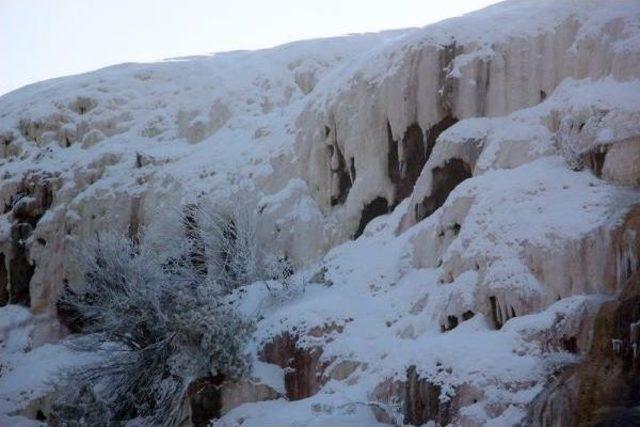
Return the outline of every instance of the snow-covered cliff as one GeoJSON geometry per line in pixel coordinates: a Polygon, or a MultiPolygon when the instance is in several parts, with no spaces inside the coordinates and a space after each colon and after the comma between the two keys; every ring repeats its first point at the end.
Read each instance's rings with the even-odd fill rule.
{"type": "Polygon", "coordinates": [[[510,0],[478,12],[419,29],[300,42],[262,51],[228,53],[149,64],[125,64],[82,75],[39,83],[0,97],[0,306],[1,344],[0,419],[13,424],[46,411],[47,377],[60,364],[69,363],[67,351],[57,342],[66,332],[56,319],[55,299],[64,286],[79,281],[71,248],[101,229],[136,230],[178,220],[174,206],[198,201],[254,203],[259,213],[258,232],[262,244],[287,253],[302,283],[286,301],[275,301],[260,282],[247,287],[239,309],[261,317],[251,348],[256,360],[251,381],[226,386],[219,395],[218,425],[371,425],[392,423],[458,425],[569,425],[594,421],[579,413],[617,404],[605,389],[592,405],[578,399],[595,386],[579,375],[580,363],[602,365],[623,356],[620,385],[638,366],[634,350],[640,337],[619,332],[637,327],[640,314],[623,308],[635,296],[640,250],[640,6],[633,1],[510,0]],[[594,329],[594,322],[617,314],[617,297],[623,326],[594,329]],[[609,339],[620,342],[620,350],[607,355],[593,351],[609,339]]]}

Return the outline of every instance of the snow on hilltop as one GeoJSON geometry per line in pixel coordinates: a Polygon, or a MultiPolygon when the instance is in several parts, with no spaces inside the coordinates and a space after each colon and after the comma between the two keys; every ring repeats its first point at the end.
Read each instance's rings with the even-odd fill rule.
{"type": "Polygon", "coordinates": [[[628,291],[640,261],[640,2],[630,1],[512,0],[423,28],[297,42],[267,50],[225,53],[145,64],[123,64],[90,73],[38,83],[0,97],[0,306],[0,425],[37,424],[36,413],[47,413],[49,380],[58,366],[76,362],[61,343],[67,331],[56,319],[56,297],[65,285],[81,280],[71,250],[99,230],[135,231],[176,221],[174,207],[204,199],[222,204],[241,200],[257,207],[259,243],[287,254],[297,272],[287,300],[275,300],[260,282],[247,286],[237,308],[261,319],[250,347],[255,362],[250,380],[223,388],[215,425],[241,426],[423,424],[478,426],[543,425],[544,419],[573,423],[581,401],[576,397],[586,386],[571,376],[575,366],[589,359],[600,335],[592,333],[600,309],[628,291]]]}

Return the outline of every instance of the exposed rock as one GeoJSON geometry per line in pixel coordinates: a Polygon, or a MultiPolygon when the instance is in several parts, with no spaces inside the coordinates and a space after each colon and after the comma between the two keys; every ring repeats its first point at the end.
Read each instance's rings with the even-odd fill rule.
{"type": "Polygon", "coordinates": [[[602,164],[602,175],[603,179],[620,184],[640,186],[640,136],[635,138],[614,144],[606,152],[606,156],[602,164]]]}
{"type": "Polygon", "coordinates": [[[577,170],[587,167],[597,176],[614,183],[626,185],[640,185],[640,167],[638,163],[640,156],[640,128],[628,124],[640,117],[637,112],[622,112],[606,109],[582,109],[566,115],[561,119],[557,132],[557,138],[569,165],[577,170]]]}
{"type": "MultiPolygon", "coordinates": [[[[259,336],[270,336],[264,325],[285,325],[289,330],[265,345],[259,357],[284,369],[285,401],[250,403],[280,397],[274,388],[255,379],[236,384],[205,383],[192,408],[196,424],[231,412],[234,421],[250,415],[266,426],[277,411],[286,414],[271,425],[317,422],[325,415],[355,417],[354,425],[368,425],[372,409],[380,421],[464,425],[517,425],[532,407],[532,424],[578,423],[575,413],[630,403],[634,395],[636,299],[624,296],[604,315],[604,332],[596,328],[594,354],[589,353],[594,315],[605,296],[617,295],[639,268],[640,232],[632,206],[638,202],[639,165],[638,136],[638,7],[631,1],[556,2],[514,1],[418,30],[297,43],[253,54],[244,52],[152,64],[133,64],[39,85],[1,97],[0,153],[0,303],[11,301],[14,291],[37,312],[52,313],[59,290],[82,281],[70,250],[107,227],[135,238],[144,227],[168,227],[177,234],[185,232],[166,207],[187,205],[202,196],[217,204],[246,198],[260,209],[255,243],[289,255],[298,273],[319,263],[328,267],[313,278],[309,292],[275,310],[260,306],[259,336]],[[291,324],[317,324],[351,316],[356,319],[346,334],[330,324],[301,333],[291,324]],[[489,353],[495,350],[496,359],[474,355],[470,345],[489,353]],[[373,218],[366,238],[341,244],[362,233],[373,218]],[[571,366],[588,353],[588,365],[571,366]],[[533,403],[533,395],[545,384],[544,390],[533,403]],[[590,372],[594,380],[577,377],[590,372]]],[[[30,347],[59,338],[44,321],[28,333],[30,347]]],[[[248,286],[249,301],[261,303],[261,286],[248,286]]],[[[612,419],[634,415],[632,410],[607,411],[612,419]]],[[[12,354],[1,361],[30,360],[28,354],[12,354]]],[[[598,422],[608,416],[603,412],[584,422],[598,422]]],[[[74,314],[59,311],[63,321],[74,314]]]]}
{"type": "Polygon", "coordinates": [[[568,370],[557,374],[544,387],[544,391],[538,395],[531,405],[528,418],[526,424],[535,427],[571,427],[579,425],[575,421],[576,401],[575,397],[577,388],[576,379],[572,377],[573,367],[568,370]]]}
{"type": "Polygon", "coordinates": [[[343,204],[347,197],[353,181],[355,180],[355,169],[353,165],[353,159],[351,159],[351,175],[348,170],[345,159],[336,141],[328,146],[329,154],[329,167],[331,171],[331,205],[333,206],[343,204]]]}
{"type": "MultiPolygon", "coordinates": [[[[636,74],[627,55],[607,47],[607,42],[621,36],[619,23],[602,29],[612,39],[581,33],[581,20],[573,16],[558,20],[551,31],[494,44],[489,48],[470,39],[433,36],[438,42],[417,42],[408,46],[402,55],[402,62],[393,62],[397,57],[390,48],[388,52],[381,52],[377,59],[382,65],[374,71],[355,73],[332,90],[330,95],[319,95],[321,102],[310,103],[298,122],[304,134],[300,137],[303,143],[301,158],[309,158],[310,165],[304,170],[322,208],[329,207],[326,173],[316,166],[324,162],[319,134],[325,123],[330,122],[338,129],[341,150],[346,158],[358,153],[359,174],[368,178],[354,183],[347,209],[335,214],[353,230],[357,228],[360,206],[379,196],[392,200],[392,205],[403,198],[412,180],[399,180],[401,159],[396,163],[396,150],[399,155],[405,134],[420,136],[419,130],[432,129],[424,142],[436,136],[438,130],[451,125],[455,121],[481,116],[490,117],[502,116],[519,109],[535,105],[548,98],[564,77],[596,78],[612,73],[622,80],[630,79],[636,74]],[[615,72],[609,67],[597,65],[602,60],[616,62],[615,72]],[[388,158],[380,159],[381,153],[386,153],[388,158]],[[512,56],[521,59],[512,62],[512,56]]],[[[418,165],[422,160],[421,155],[412,160],[418,165]]],[[[420,203],[426,194],[419,194],[416,203],[420,203]]],[[[407,167],[409,176],[416,172],[407,167]]],[[[419,140],[413,136],[407,139],[419,140]]]]}
{"type": "Polygon", "coordinates": [[[188,407],[186,411],[191,425],[196,426],[209,426],[210,422],[216,419],[242,404],[275,399],[281,397],[279,393],[267,386],[251,379],[243,380],[236,382],[226,382],[220,377],[199,379],[190,384],[188,391],[188,407]]]}
{"type": "Polygon", "coordinates": [[[430,421],[435,421],[437,425],[447,425],[450,421],[450,408],[448,402],[441,402],[440,398],[441,392],[441,388],[425,379],[419,378],[415,366],[411,366],[407,371],[407,378],[405,387],[404,408],[404,422],[410,425],[421,426],[430,421]]]}
{"type": "Polygon", "coordinates": [[[389,143],[388,152],[388,171],[389,177],[395,187],[395,205],[403,199],[409,196],[413,190],[413,187],[433,147],[425,148],[424,133],[418,124],[414,123],[407,128],[401,141],[394,141],[392,135],[391,129],[389,124],[387,124],[387,130],[389,143]]]}
{"type": "Polygon", "coordinates": [[[635,273],[628,281],[621,295],[614,301],[605,303],[596,317],[593,335],[593,344],[584,364],[575,370],[579,385],[575,418],[575,425],[594,426],[616,425],[613,420],[621,417],[625,423],[617,425],[634,425],[632,420],[638,421],[638,415],[632,411],[625,414],[617,408],[635,408],[640,401],[639,397],[640,385],[640,366],[637,349],[640,339],[640,273],[635,273]]]}
{"type": "Polygon", "coordinates": [[[256,402],[277,399],[283,396],[275,390],[264,384],[251,380],[243,380],[243,381],[226,384],[222,387],[221,393],[219,414],[223,415],[235,408],[245,403],[256,402]]]}
{"type": "Polygon", "coordinates": [[[473,170],[482,150],[484,141],[480,139],[466,139],[461,142],[454,139],[441,139],[424,168],[416,184],[416,188],[411,197],[410,204],[413,208],[407,211],[403,218],[398,231],[400,232],[429,216],[443,205],[454,188],[462,182],[472,176],[473,170]]]}
{"type": "Polygon", "coordinates": [[[374,402],[380,402],[379,410],[373,411],[378,421],[390,423],[394,418],[393,411],[400,411],[402,415],[402,420],[404,424],[420,426],[425,425],[435,425],[439,426],[452,425],[476,425],[472,422],[465,421],[459,413],[460,408],[474,404],[483,398],[483,392],[476,387],[469,384],[461,384],[449,395],[445,397],[442,392],[442,388],[436,383],[426,378],[421,378],[415,366],[413,365],[406,370],[406,380],[386,380],[377,385],[371,396],[374,402]]]}
{"type": "Polygon", "coordinates": [[[29,223],[18,223],[13,225],[11,230],[12,246],[12,257],[9,261],[9,276],[10,290],[9,303],[30,306],[30,292],[29,285],[35,269],[35,267],[29,259],[26,240],[31,236],[33,229],[29,223]]]}
{"type": "Polygon", "coordinates": [[[387,214],[389,212],[389,208],[387,200],[381,197],[377,197],[372,201],[364,206],[358,227],[354,235],[354,239],[359,237],[364,231],[367,224],[372,220],[377,217],[381,215],[387,214]]]}
{"type": "Polygon", "coordinates": [[[297,400],[306,398],[315,394],[324,382],[323,373],[328,363],[319,361],[323,350],[317,346],[309,348],[298,346],[298,336],[285,332],[264,345],[259,358],[265,362],[274,364],[285,369],[285,381],[286,397],[290,400],[297,400]]]}
{"type": "Polygon", "coordinates": [[[210,421],[219,417],[222,404],[222,378],[206,378],[195,381],[190,384],[187,392],[189,404],[189,418],[192,425],[196,427],[204,427],[209,425],[210,421]]]}
{"type": "Polygon", "coordinates": [[[496,329],[500,329],[504,323],[510,319],[516,317],[516,313],[513,307],[502,307],[494,295],[489,298],[491,310],[491,318],[496,329]]]}
{"type": "Polygon", "coordinates": [[[443,167],[435,167],[432,171],[432,187],[431,194],[423,199],[421,203],[415,206],[416,213],[415,214],[416,220],[419,221],[429,216],[444,203],[451,191],[460,183],[471,176],[470,166],[460,159],[453,158],[446,161],[443,167]]]}
{"type": "Polygon", "coordinates": [[[8,277],[6,262],[4,253],[0,253],[0,306],[4,306],[9,302],[10,298],[9,282],[8,277]]]}
{"type": "Polygon", "coordinates": [[[355,371],[363,365],[361,362],[349,360],[344,360],[334,365],[328,373],[327,376],[330,379],[341,381],[346,379],[350,377],[355,371]]]}
{"type": "MultiPolygon", "coordinates": [[[[47,174],[30,173],[23,178],[16,187],[12,200],[11,215],[10,246],[0,240],[0,251],[3,245],[9,248],[6,253],[0,253],[5,275],[5,288],[8,293],[7,303],[24,305],[29,306],[31,302],[30,291],[30,282],[35,270],[35,265],[29,254],[29,247],[36,225],[53,202],[53,177],[47,174]]],[[[3,280],[0,276],[0,285],[3,280]]]]}

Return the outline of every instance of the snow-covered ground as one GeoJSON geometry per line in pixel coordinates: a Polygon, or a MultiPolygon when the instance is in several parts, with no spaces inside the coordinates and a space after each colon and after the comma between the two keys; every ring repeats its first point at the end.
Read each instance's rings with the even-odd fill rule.
{"type": "Polygon", "coordinates": [[[434,420],[442,424],[511,426],[526,423],[532,403],[557,371],[579,361],[588,348],[593,319],[601,303],[616,294],[637,265],[640,236],[628,231],[628,212],[640,202],[640,4],[633,1],[556,1],[510,0],[481,11],[416,30],[404,30],[298,42],[263,51],[226,53],[147,64],[124,64],[78,76],[42,82],[0,97],[0,206],[7,206],[0,217],[0,252],[6,268],[0,271],[0,287],[16,254],[14,206],[21,196],[38,200],[44,187],[53,194],[25,245],[36,268],[29,285],[31,310],[12,304],[0,308],[0,425],[32,424],[58,368],[84,360],[64,347],[55,317],[55,297],[65,282],[75,283],[79,276],[70,249],[98,230],[164,226],[179,205],[204,197],[216,203],[254,203],[260,212],[259,237],[263,245],[287,254],[298,270],[290,289],[275,299],[262,282],[248,285],[238,303],[239,310],[261,319],[250,349],[255,359],[253,377],[281,397],[258,403],[246,392],[213,424],[224,426],[370,425],[434,420]],[[295,366],[276,366],[263,351],[267,343],[279,343],[286,332],[296,339],[297,351],[317,360],[300,368],[293,380],[314,384],[296,401],[283,384],[295,366]],[[402,143],[417,125],[422,145],[439,132],[434,148],[419,166],[405,199],[391,172],[393,160],[406,167],[402,143]],[[411,380],[440,397],[435,410],[406,415],[413,398],[425,407],[432,396],[407,392],[411,380]],[[426,217],[418,213],[429,198],[444,198],[426,217]],[[362,218],[377,199],[385,201],[368,224],[362,218]],[[450,189],[440,173],[458,176],[450,189]],[[351,240],[360,223],[367,226],[359,238],[351,240]]]}

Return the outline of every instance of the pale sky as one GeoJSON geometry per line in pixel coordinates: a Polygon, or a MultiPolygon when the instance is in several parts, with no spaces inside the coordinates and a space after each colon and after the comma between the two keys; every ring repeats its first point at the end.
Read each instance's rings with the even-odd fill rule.
{"type": "Polygon", "coordinates": [[[496,0],[221,0],[0,0],[0,95],[27,84],[55,77],[79,73],[123,62],[144,62],[173,57],[241,49],[265,48],[296,40],[398,28],[417,27],[475,10],[498,1],[496,0]]]}

